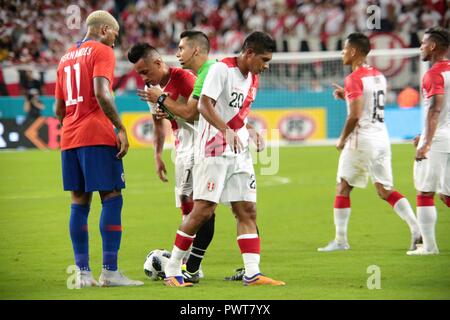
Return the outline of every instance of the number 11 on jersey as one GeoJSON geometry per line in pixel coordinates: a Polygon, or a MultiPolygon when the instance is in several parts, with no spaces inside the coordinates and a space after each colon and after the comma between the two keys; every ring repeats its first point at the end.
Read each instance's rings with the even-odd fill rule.
{"type": "Polygon", "coordinates": [[[83,97],[79,96],[80,88],[80,67],[79,62],[72,66],[75,71],[75,75],[77,94],[77,99],[73,99],[72,86],[71,75],[72,77],[71,66],[67,66],[63,68],[66,74],[67,97],[67,99],[65,102],[67,108],[67,106],[75,105],[79,102],[83,102],[83,97]]]}

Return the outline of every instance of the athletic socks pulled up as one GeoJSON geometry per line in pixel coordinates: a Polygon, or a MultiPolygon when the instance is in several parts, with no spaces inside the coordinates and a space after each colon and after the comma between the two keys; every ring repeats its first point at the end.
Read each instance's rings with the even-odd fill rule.
{"type": "Polygon", "coordinates": [[[118,269],[117,261],[118,253],[120,246],[122,233],[121,216],[121,212],[123,204],[123,199],[121,195],[102,201],[102,210],[100,220],[100,230],[102,238],[103,250],[103,268],[107,270],[114,271],[118,269]]]}

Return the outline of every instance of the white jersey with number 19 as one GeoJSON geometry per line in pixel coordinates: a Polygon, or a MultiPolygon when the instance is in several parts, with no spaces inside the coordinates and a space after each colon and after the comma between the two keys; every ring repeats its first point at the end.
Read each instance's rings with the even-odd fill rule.
{"type": "Polygon", "coordinates": [[[345,78],[345,96],[347,103],[348,113],[350,106],[350,102],[360,97],[363,97],[363,111],[356,127],[349,137],[345,146],[347,148],[361,150],[369,150],[390,148],[388,133],[384,121],[384,109],[386,93],[386,78],[375,68],[367,65],[363,65],[357,69],[345,78]]]}

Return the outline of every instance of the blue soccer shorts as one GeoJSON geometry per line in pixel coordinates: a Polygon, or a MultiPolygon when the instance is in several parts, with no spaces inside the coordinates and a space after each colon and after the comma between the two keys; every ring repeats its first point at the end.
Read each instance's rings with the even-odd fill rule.
{"type": "Polygon", "coordinates": [[[119,190],[125,188],[125,180],[122,160],[115,157],[118,152],[117,147],[107,146],[86,146],[62,151],[61,155],[62,159],[62,170],[64,190],[69,191],[89,192],[98,191],[108,191],[119,190]]]}

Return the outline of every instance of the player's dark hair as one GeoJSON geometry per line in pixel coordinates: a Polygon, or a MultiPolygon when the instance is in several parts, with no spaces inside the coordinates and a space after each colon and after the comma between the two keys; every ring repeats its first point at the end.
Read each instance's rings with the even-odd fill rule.
{"type": "Polygon", "coordinates": [[[157,49],[147,43],[136,43],[128,52],[128,59],[131,63],[135,64],[138,60],[142,58],[144,59],[148,57],[152,54],[158,54],[158,53],[157,49]]]}
{"type": "Polygon", "coordinates": [[[184,38],[186,38],[191,41],[195,42],[205,53],[209,53],[210,49],[210,43],[208,37],[203,32],[195,30],[186,30],[188,31],[183,31],[180,36],[180,40],[184,38]]]}
{"type": "Polygon", "coordinates": [[[371,48],[370,42],[369,38],[365,35],[361,33],[351,33],[351,34],[347,36],[347,40],[350,45],[357,48],[362,54],[366,55],[370,52],[371,48]]]}
{"type": "Polygon", "coordinates": [[[256,54],[262,54],[268,52],[276,52],[276,43],[270,35],[264,32],[256,31],[247,36],[247,37],[244,41],[241,52],[243,52],[248,49],[252,49],[256,54]]]}
{"type": "Polygon", "coordinates": [[[429,34],[429,39],[436,43],[437,46],[442,50],[446,50],[449,48],[450,42],[450,35],[449,31],[444,28],[440,27],[434,27],[427,29],[424,34],[429,34]]]}

